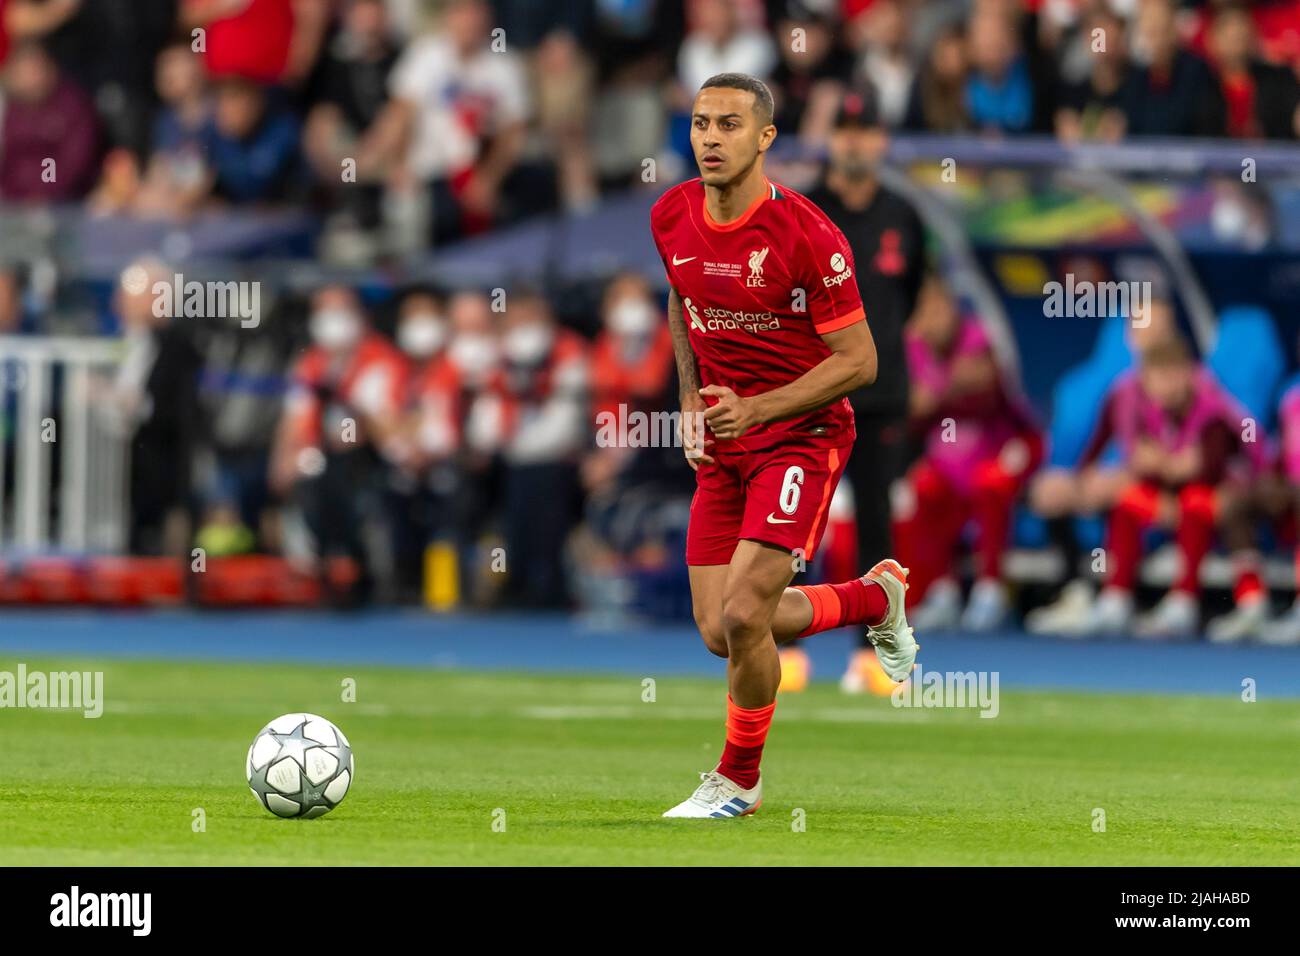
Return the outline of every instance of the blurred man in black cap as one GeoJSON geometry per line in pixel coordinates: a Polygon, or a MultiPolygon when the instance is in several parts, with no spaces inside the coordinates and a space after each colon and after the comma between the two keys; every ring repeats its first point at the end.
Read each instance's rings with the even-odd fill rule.
{"type": "MultiPolygon", "coordinates": [[[[829,160],[823,180],[806,195],[842,230],[853,251],[857,270],[856,279],[878,353],[878,375],[875,384],[849,395],[856,419],[858,452],[850,456],[846,472],[853,492],[858,534],[858,566],[865,568],[892,554],[889,487],[906,469],[908,382],[902,328],[914,309],[922,279],[924,231],[918,215],[904,199],[882,187],[875,173],[889,147],[889,135],[882,125],[874,92],[868,87],[849,91],[839,109],[829,141],[829,160]]],[[[891,683],[876,684],[878,665],[864,633],[841,686],[854,693],[874,685],[892,689],[891,683]]]]}

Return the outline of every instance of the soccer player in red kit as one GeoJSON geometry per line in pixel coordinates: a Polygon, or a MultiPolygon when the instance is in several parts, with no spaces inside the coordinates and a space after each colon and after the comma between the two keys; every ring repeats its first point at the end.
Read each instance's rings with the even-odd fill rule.
{"type": "Polygon", "coordinates": [[[697,477],[686,543],[694,616],[708,650],[727,659],[728,691],[725,752],[691,797],[663,816],[725,819],[754,812],[762,801],[759,765],[781,675],[777,644],[844,625],[865,625],[887,675],[899,682],[909,675],[918,649],[903,613],[907,571],[894,560],[882,561],[860,578],[838,584],[789,587],[795,572],[812,558],[826,526],[827,509],[854,442],[854,419],[845,395],[875,379],[876,353],[853,276],[852,251],[840,231],[808,199],[765,178],[762,162],[775,137],[772,95],[762,82],[743,74],[721,74],[706,81],[693,103],[691,141],[701,176],[667,190],[651,211],[651,228],[671,286],[668,311],[681,387],[682,435],[686,456],[697,477]]]}

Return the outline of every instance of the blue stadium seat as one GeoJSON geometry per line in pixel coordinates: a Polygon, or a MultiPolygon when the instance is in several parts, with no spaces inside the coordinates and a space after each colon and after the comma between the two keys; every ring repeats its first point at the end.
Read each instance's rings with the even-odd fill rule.
{"type": "MultiPolygon", "coordinates": [[[[1052,391],[1052,416],[1049,428],[1049,466],[1070,467],[1077,462],[1097,424],[1097,417],[1107,390],[1118,375],[1132,364],[1124,332],[1124,319],[1117,317],[1105,319],[1089,356],[1062,376],[1052,391]]],[[[1021,547],[1042,547],[1048,543],[1044,522],[1022,505],[1015,518],[1013,540],[1021,547]]],[[[1096,519],[1085,519],[1077,522],[1080,544],[1088,548],[1098,546],[1102,534],[1101,522],[1096,519]]],[[[1104,457],[1113,458],[1115,449],[1109,449],[1104,457]]]]}
{"type": "Polygon", "coordinates": [[[1124,335],[1124,320],[1114,317],[1105,320],[1092,352],[1086,360],[1063,375],[1053,390],[1052,418],[1049,430],[1051,449],[1049,463],[1058,466],[1070,466],[1076,463],[1096,425],[1097,417],[1107,390],[1118,375],[1130,366],[1131,358],[1124,335]]]}
{"type": "Polygon", "coordinates": [[[1240,401],[1265,430],[1272,427],[1279,385],[1286,368],[1286,356],[1275,323],[1267,310],[1256,306],[1233,306],[1221,312],[1214,346],[1207,362],[1209,368],[1228,391],[1240,401]]]}

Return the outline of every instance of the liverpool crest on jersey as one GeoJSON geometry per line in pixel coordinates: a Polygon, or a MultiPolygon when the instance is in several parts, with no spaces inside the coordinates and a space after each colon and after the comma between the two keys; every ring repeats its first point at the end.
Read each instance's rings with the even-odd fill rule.
{"type": "Polygon", "coordinates": [[[746,281],[747,287],[763,287],[765,283],[763,277],[763,265],[769,251],[768,246],[749,253],[748,264],[750,273],[746,281]]]}

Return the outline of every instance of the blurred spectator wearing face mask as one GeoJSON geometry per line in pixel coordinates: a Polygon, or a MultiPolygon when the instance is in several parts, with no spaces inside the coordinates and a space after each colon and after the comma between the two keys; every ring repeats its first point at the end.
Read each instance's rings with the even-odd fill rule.
{"type": "Polygon", "coordinates": [[[1293,71],[1264,62],[1256,56],[1257,33],[1246,4],[1233,3],[1217,9],[1212,22],[1208,46],[1226,104],[1226,131],[1230,137],[1249,138],[1293,139],[1300,135],[1300,85],[1293,71]]]}
{"type": "Polygon", "coordinates": [[[201,358],[187,331],[172,316],[156,314],[155,282],[171,282],[173,272],[157,261],[149,260],[133,263],[123,272],[113,301],[126,343],[125,356],[105,397],[93,406],[131,438],[130,483],[131,520],[130,545],[131,554],[178,555],[187,552],[193,451],[200,438],[201,425],[197,397],[201,358]]]}
{"type": "Polygon", "coordinates": [[[479,545],[500,501],[500,469],[495,454],[502,440],[498,401],[490,395],[501,362],[497,318],[485,293],[462,290],[451,297],[448,304],[450,335],[444,361],[430,377],[420,406],[418,432],[425,432],[423,441],[436,448],[452,447],[451,474],[454,484],[449,511],[460,561],[461,597],[468,604],[483,603],[484,562],[478,558],[479,545]]]}
{"type": "Polygon", "coordinates": [[[404,602],[418,601],[422,588],[425,547],[450,523],[450,496],[454,489],[449,467],[458,443],[453,380],[445,353],[449,330],[443,298],[432,290],[416,289],[405,293],[399,304],[395,340],[411,365],[401,421],[385,441],[385,456],[391,464],[386,490],[397,597],[404,602]]]}
{"type": "Polygon", "coordinates": [[[59,71],[58,67],[40,45],[29,41],[12,50],[5,67],[5,104],[0,146],[0,194],[5,200],[44,203],[67,201],[83,197],[93,184],[99,157],[99,125],[93,106],[86,94],[59,71]]]}
{"type": "Polygon", "coordinates": [[[673,364],[671,337],[665,318],[653,299],[647,282],[639,274],[627,273],[615,278],[606,290],[602,309],[603,328],[594,345],[592,355],[592,390],[594,410],[617,412],[619,404],[638,410],[659,409],[669,387],[673,364]]]}
{"type": "Polygon", "coordinates": [[[309,328],[312,344],[295,365],[271,461],[271,486],[278,494],[289,495],[300,511],[309,539],[290,537],[290,550],[306,564],[321,569],[320,560],[339,552],[354,559],[362,573],[348,597],[366,598],[374,577],[390,574],[389,557],[374,545],[376,527],[382,517],[380,455],[387,438],[398,429],[410,365],[400,351],[371,327],[355,292],[344,286],[326,286],[312,298],[309,328]]]}
{"type": "MultiPolygon", "coordinates": [[[[679,529],[693,490],[688,471],[680,468],[680,449],[672,447],[627,448],[601,441],[623,422],[634,428],[635,415],[652,415],[675,407],[677,397],[674,358],[668,325],[643,276],[627,273],[616,277],[607,287],[602,306],[603,328],[592,351],[592,413],[596,424],[597,444],[582,460],[581,479],[585,494],[583,524],[574,540],[576,586],[584,603],[598,608],[613,595],[603,584],[613,579],[626,581],[631,570],[662,572],[668,561],[667,536],[679,529]]],[[[621,595],[615,603],[627,600],[625,586],[614,589],[621,595]]]]}
{"type": "Polygon", "coordinates": [[[463,390],[474,396],[481,394],[497,371],[500,361],[500,345],[494,314],[487,296],[482,293],[466,291],[455,294],[449,302],[449,318],[451,325],[451,337],[448,347],[447,357],[455,369],[463,390]]]}
{"type": "Polygon", "coordinates": [[[1150,136],[1222,136],[1225,129],[1225,108],[1222,94],[1209,69],[1199,57],[1182,48],[1177,29],[1175,10],[1169,0],[1146,0],[1139,7],[1131,37],[1131,61],[1122,93],[1127,135],[1150,136]]]}
{"type": "Polygon", "coordinates": [[[406,293],[400,301],[396,330],[396,343],[409,363],[408,390],[404,399],[405,413],[403,423],[389,436],[386,452],[388,458],[413,475],[434,461],[445,459],[455,450],[459,429],[452,419],[451,391],[455,376],[446,353],[450,332],[445,303],[441,295],[431,290],[418,289],[406,293]]]}
{"type": "MultiPolygon", "coordinates": [[[[671,337],[666,320],[652,299],[648,285],[641,275],[628,273],[615,278],[606,290],[603,305],[603,328],[592,349],[591,374],[592,411],[598,426],[602,420],[613,422],[625,421],[632,412],[653,412],[669,407],[669,390],[672,384],[674,364],[671,337]]],[[[619,473],[635,455],[635,450],[611,446],[595,448],[587,453],[582,464],[582,482],[588,494],[608,489],[619,473]]]]}
{"type": "Polygon", "coordinates": [[[508,296],[501,347],[502,363],[486,401],[498,424],[504,484],[503,490],[506,548],[509,564],[509,597],[525,606],[562,607],[570,601],[562,562],[567,535],[576,518],[578,503],[578,461],[593,432],[588,413],[587,391],[589,386],[588,349],[582,337],[557,325],[546,300],[530,290],[518,290],[508,296]]]}

